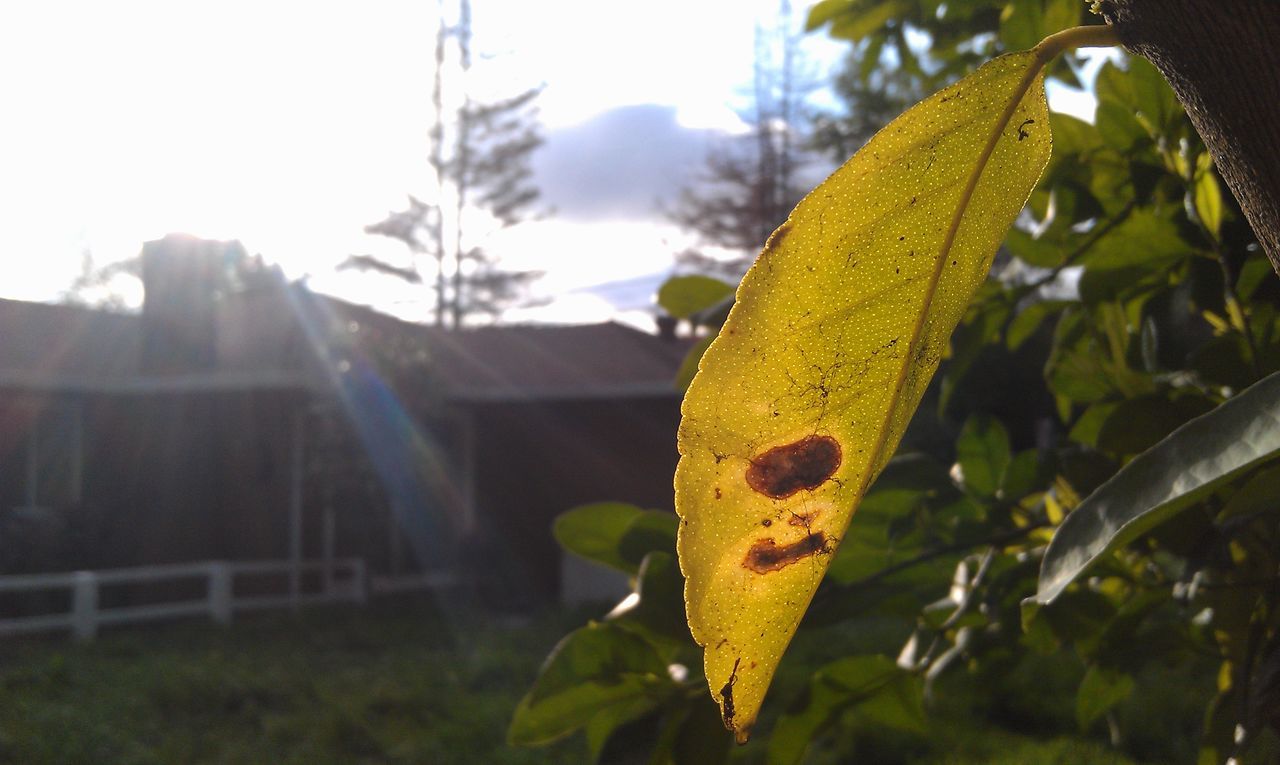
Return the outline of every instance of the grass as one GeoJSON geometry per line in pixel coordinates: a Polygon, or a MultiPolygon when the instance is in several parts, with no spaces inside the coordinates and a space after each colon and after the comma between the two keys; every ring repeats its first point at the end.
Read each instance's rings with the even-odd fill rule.
{"type": "Polygon", "coordinates": [[[333,608],[299,615],[261,615],[224,630],[202,624],[168,625],[109,633],[90,645],[78,646],[59,638],[5,643],[0,665],[0,762],[29,763],[547,763],[579,760],[577,741],[542,750],[510,750],[503,741],[511,712],[553,644],[581,618],[549,616],[515,629],[472,615],[450,620],[421,600],[378,604],[365,612],[333,608]]]}
{"type": "MultiPolygon", "coordinates": [[[[560,637],[596,613],[548,614],[520,624],[505,624],[476,612],[445,613],[424,599],[377,602],[366,610],[331,608],[298,614],[257,615],[224,630],[200,622],[111,631],[87,646],[56,638],[0,642],[0,763],[347,763],[492,763],[499,765],[583,762],[585,749],[580,735],[547,748],[527,750],[507,748],[504,734],[516,702],[526,692],[545,656],[560,637]]],[[[1097,739],[1061,735],[1073,704],[1074,676],[1046,684],[1047,673],[1037,666],[1026,683],[1006,676],[997,706],[960,687],[948,689],[954,703],[934,711],[927,740],[896,736],[855,724],[812,748],[811,763],[844,762],[852,751],[860,763],[915,763],[937,765],[1093,763],[1133,765],[1097,739]],[[1011,719],[1008,706],[1019,706],[1047,720],[1011,719]]],[[[803,687],[812,668],[839,655],[879,649],[900,639],[894,628],[869,624],[842,637],[831,630],[812,640],[798,640],[775,689],[783,701],[803,687]]],[[[735,762],[745,765],[762,761],[764,741],[734,752],[735,762]]],[[[1181,709],[1166,722],[1183,723],[1181,709]]]]}

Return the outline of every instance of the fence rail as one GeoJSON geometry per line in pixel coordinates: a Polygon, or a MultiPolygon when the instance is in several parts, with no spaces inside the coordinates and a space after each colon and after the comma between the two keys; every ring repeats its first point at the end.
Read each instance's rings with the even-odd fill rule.
{"type": "Polygon", "coordinates": [[[89,640],[95,637],[100,626],[207,615],[217,624],[230,624],[236,611],[256,610],[335,602],[365,603],[369,590],[364,559],[346,558],[329,561],[303,561],[275,560],[231,562],[220,561],[42,574],[0,576],[0,593],[58,590],[70,590],[71,606],[68,612],[17,617],[0,618],[0,635],[69,629],[78,640],[89,640]],[[100,591],[103,586],[181,581],[202,578],[205,582],[205,596],[197,599],[106,608],[100,607],[100,591]],[[261,594],[236,596],[236,577],[262,576],[282,573],[291,577],[290,592],[283,594],[261,594]],[[304,573],[324,573],[321,593],[305,593],[295,584],[304,573]]]}

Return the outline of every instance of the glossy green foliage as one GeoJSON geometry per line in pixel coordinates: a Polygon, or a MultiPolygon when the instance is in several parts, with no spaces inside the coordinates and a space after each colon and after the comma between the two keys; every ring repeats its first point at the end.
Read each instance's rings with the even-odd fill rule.
{"type": "Polygon", "coordinates": [[[676,521],[672,513],[653,510],[647,511],[630,504],[614,502],[605,502],[581,506],[565,512],[555,520],[552,531],[558,543],[567,550],[579,556],[630,574],[636,574],[645,555],[650,551],[666,549],[668,541],[673,544],[676,531],[676,521]]]}
{"type": "Polygon", "coordinates": [[[654,749],[655,762],[718,763],[727,755],[730,740],[698,677],[687,668],[699,659],[683,617],[683,581],[675,560],[676,517],[670,511],[647,511],[624,503],[599,503],[577,507],[559,516],[553,525],[556,540],[569,552],[632,575],[633,593],[601,622],[593,622],[567,636],[551,653],[532,689],[517,708],[507,735],[511,744],[535,747],[580,731],[584,736],[590,761],[611,762],[640,743],[654,749]]]}
{"type": "Polygon", "coordinates": [[[1192,420],[1137,457],[1086,498],[1060,526],[1044,556],[1036,599],[1048,604],[1103,555],[1131,541],[1230,482],[1280,454],[1280,375],[1272,375],[1210,412],[1192,420]]]}

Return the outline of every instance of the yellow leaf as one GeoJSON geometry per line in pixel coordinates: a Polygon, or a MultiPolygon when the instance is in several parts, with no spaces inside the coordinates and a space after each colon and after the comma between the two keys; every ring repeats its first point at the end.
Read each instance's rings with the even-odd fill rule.
{"type": "Polygon", "coordinates": [[[1049,160],[1051,142],[1041,69],[1053,53],[1042,44],[1033,51],[1004,55],[901,115],[800,203],[773,235],[738,289],[736,303],[716,340],[709,347],[683,402],[675,505],[682,519],[678,546],[691,634],[705,649],[705,672],[727,726],[745,742],[781,656],[799,624],[862,495],[891,456],[975,290],[984,281],[993,255],[1049,160]]]}

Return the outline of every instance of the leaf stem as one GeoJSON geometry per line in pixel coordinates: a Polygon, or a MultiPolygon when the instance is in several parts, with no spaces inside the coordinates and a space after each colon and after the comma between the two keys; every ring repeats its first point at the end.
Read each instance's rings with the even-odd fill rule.
{"type": "Polygon", "coordinates": [[[1084,47],[1113,47],[1122,44],[1118,32],[1110,25],[1089,25],[1069,28],[1050,35],[1037,44],[1033,50],[1041,66],[1066,50],[1084,47]]]}

